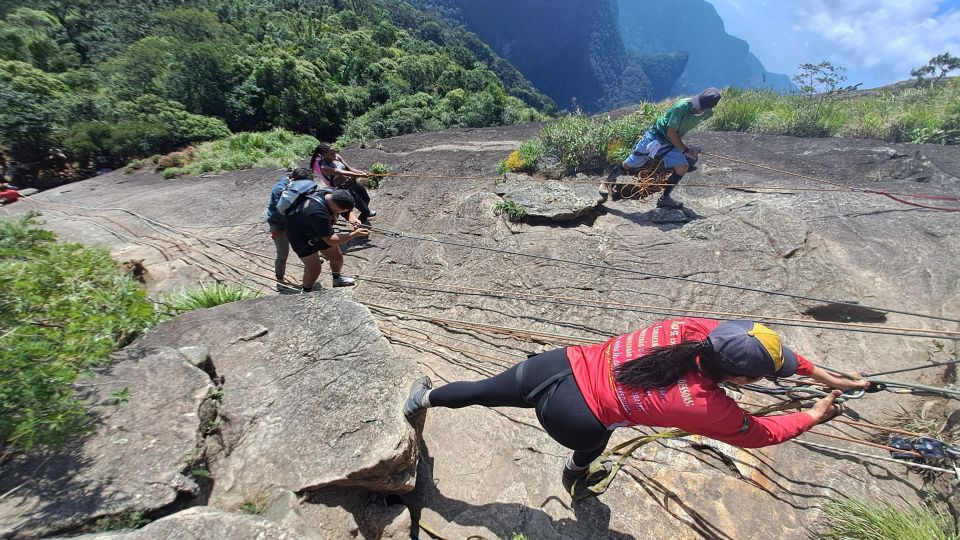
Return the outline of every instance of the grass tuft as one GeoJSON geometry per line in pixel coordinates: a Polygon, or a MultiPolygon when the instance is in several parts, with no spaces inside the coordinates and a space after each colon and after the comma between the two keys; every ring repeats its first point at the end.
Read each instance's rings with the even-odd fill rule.
{"type": "Polygon", "coordinates": [[[909,505],[898,507],[884,501],[868,501],[852,498],[835,501],[829,501],[824,504],[826,519],[823,530],[814,537],[820,540],[885,540],[889,539],[906,540],[960,540],[960,532],[941,515],[921,506],[909,505]]]}
{"type": "Polygon", "coordinates": [[[167,315],[172,316],[194,310],[209,308],[232,302],[253,299],[263,295],[259,292],[239,285],[216,283],[201,283],[199,287],[191,289],[186,289],[163,300],[162,304],[168,311],[167,315]]]}

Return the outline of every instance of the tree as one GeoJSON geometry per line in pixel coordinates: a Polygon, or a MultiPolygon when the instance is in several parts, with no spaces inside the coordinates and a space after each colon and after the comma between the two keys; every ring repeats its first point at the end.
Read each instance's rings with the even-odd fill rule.
{"type": "Polygon", "coordinates": [[[930,59],[926,65],[918,67],[910,72],[911,76],[917,79],[917,86],[923,85],[926,77],[933,76],[939,69],[939,74],[930,84],[936,84],[951,71],[960,69],[960,58],[949,53],[945,52],[930,59]]]}
{"type": "Polygon", "coordinates": [[[66,39],[66,34],[64,29],[53,15],[46,12],[27,8],[20,8],[7,15],[6,19],[0,23],[0,57],[9,60],[17,60],[29,63],[42,70],[59,72],[75,68],[79,62],[79,56],[73,46],[66,39]]]}
{"type": "Polygon", "coordinates": [[[28,180],[35,175],[36,167],[47,155],[50,148],[57,145],[56,127],[63,117],[60,100],[68,90],[66,86],[54,77],[26,63],[0,60],[0,142],[6,147],[13,161],[22,166],[22,173],[28,180]]]}
{"type": "Polygon", "coordinates": [[[822,61],[818,64],[806,63],[798,65],[800,72],[791,78],[798,86],[801,93],[809,94],[834,92],[842,82],[846,81],[846,77],[844,74],[846,68],[834,65],[826,61],[822,61]]]}

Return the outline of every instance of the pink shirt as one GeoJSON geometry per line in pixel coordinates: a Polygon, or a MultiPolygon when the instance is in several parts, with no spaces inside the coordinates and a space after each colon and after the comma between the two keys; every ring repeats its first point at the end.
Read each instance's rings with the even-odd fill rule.
{"type": "MultiPolygon", "coordinates": [[[[672,385],[657,389],[631,389],[616,382],[614,375],[615,366],[638,357],[646,349],[664,345],[703,340],[720,322],[708,319],[678,318],[659,322],[650,327],[615,337],[599,345],[567,347],[567,354],[578,386],[594,415],[609,429],[630,425],[674,427],[741,447],[760,447],[776,444],[797,436],[813,426],[813,419],[803,412],[769,417],[754,417],[743,410],[713,381],[696,371],[689,372],[672,385]]],[[[815,366],[797,353],[798,365],[797,374],[810,375],[815,366]]]]}

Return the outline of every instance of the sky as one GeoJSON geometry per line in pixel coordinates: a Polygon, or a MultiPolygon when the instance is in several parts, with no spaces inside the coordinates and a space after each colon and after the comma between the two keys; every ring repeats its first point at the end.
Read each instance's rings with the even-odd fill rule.
{"type": "Polygon", "coordinates": [[[875,87],[910,78],[910,70],[925,64],[931,58],[945,51],[960,57],[960,0],[706,0],[715,7],[724,21],[728,33],[747,41],[751,49],[768,71],[794,76],[800,63],[825,61],[846,68],[847,84],[863,83],[862,88],[875,87]]]}

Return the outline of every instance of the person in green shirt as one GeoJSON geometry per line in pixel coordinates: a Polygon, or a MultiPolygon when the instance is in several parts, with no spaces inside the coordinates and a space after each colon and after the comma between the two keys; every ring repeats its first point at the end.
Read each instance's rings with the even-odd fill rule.
{"type": "Polygon", "coordinates": [[[671,198],[671,191],[694,165],[699,155],[698,150],[683,143],[682,137],[701,123],[713,115],[713,109],[721,98],[721,92],[715,88],[711,87],[690,98],[682,98],[675,102],[647,131],[624,162],[612,171],[607,181],[612,184],[611,195],[615,200],[619,198],[619,187],[615,182],[617,177],[624,174],[634,175],[651,158],[661,158],[665,168],[674,169],[667,181],[667,185],[657,203],[658,208],[680,209],[683,205],[671,198]]]}

